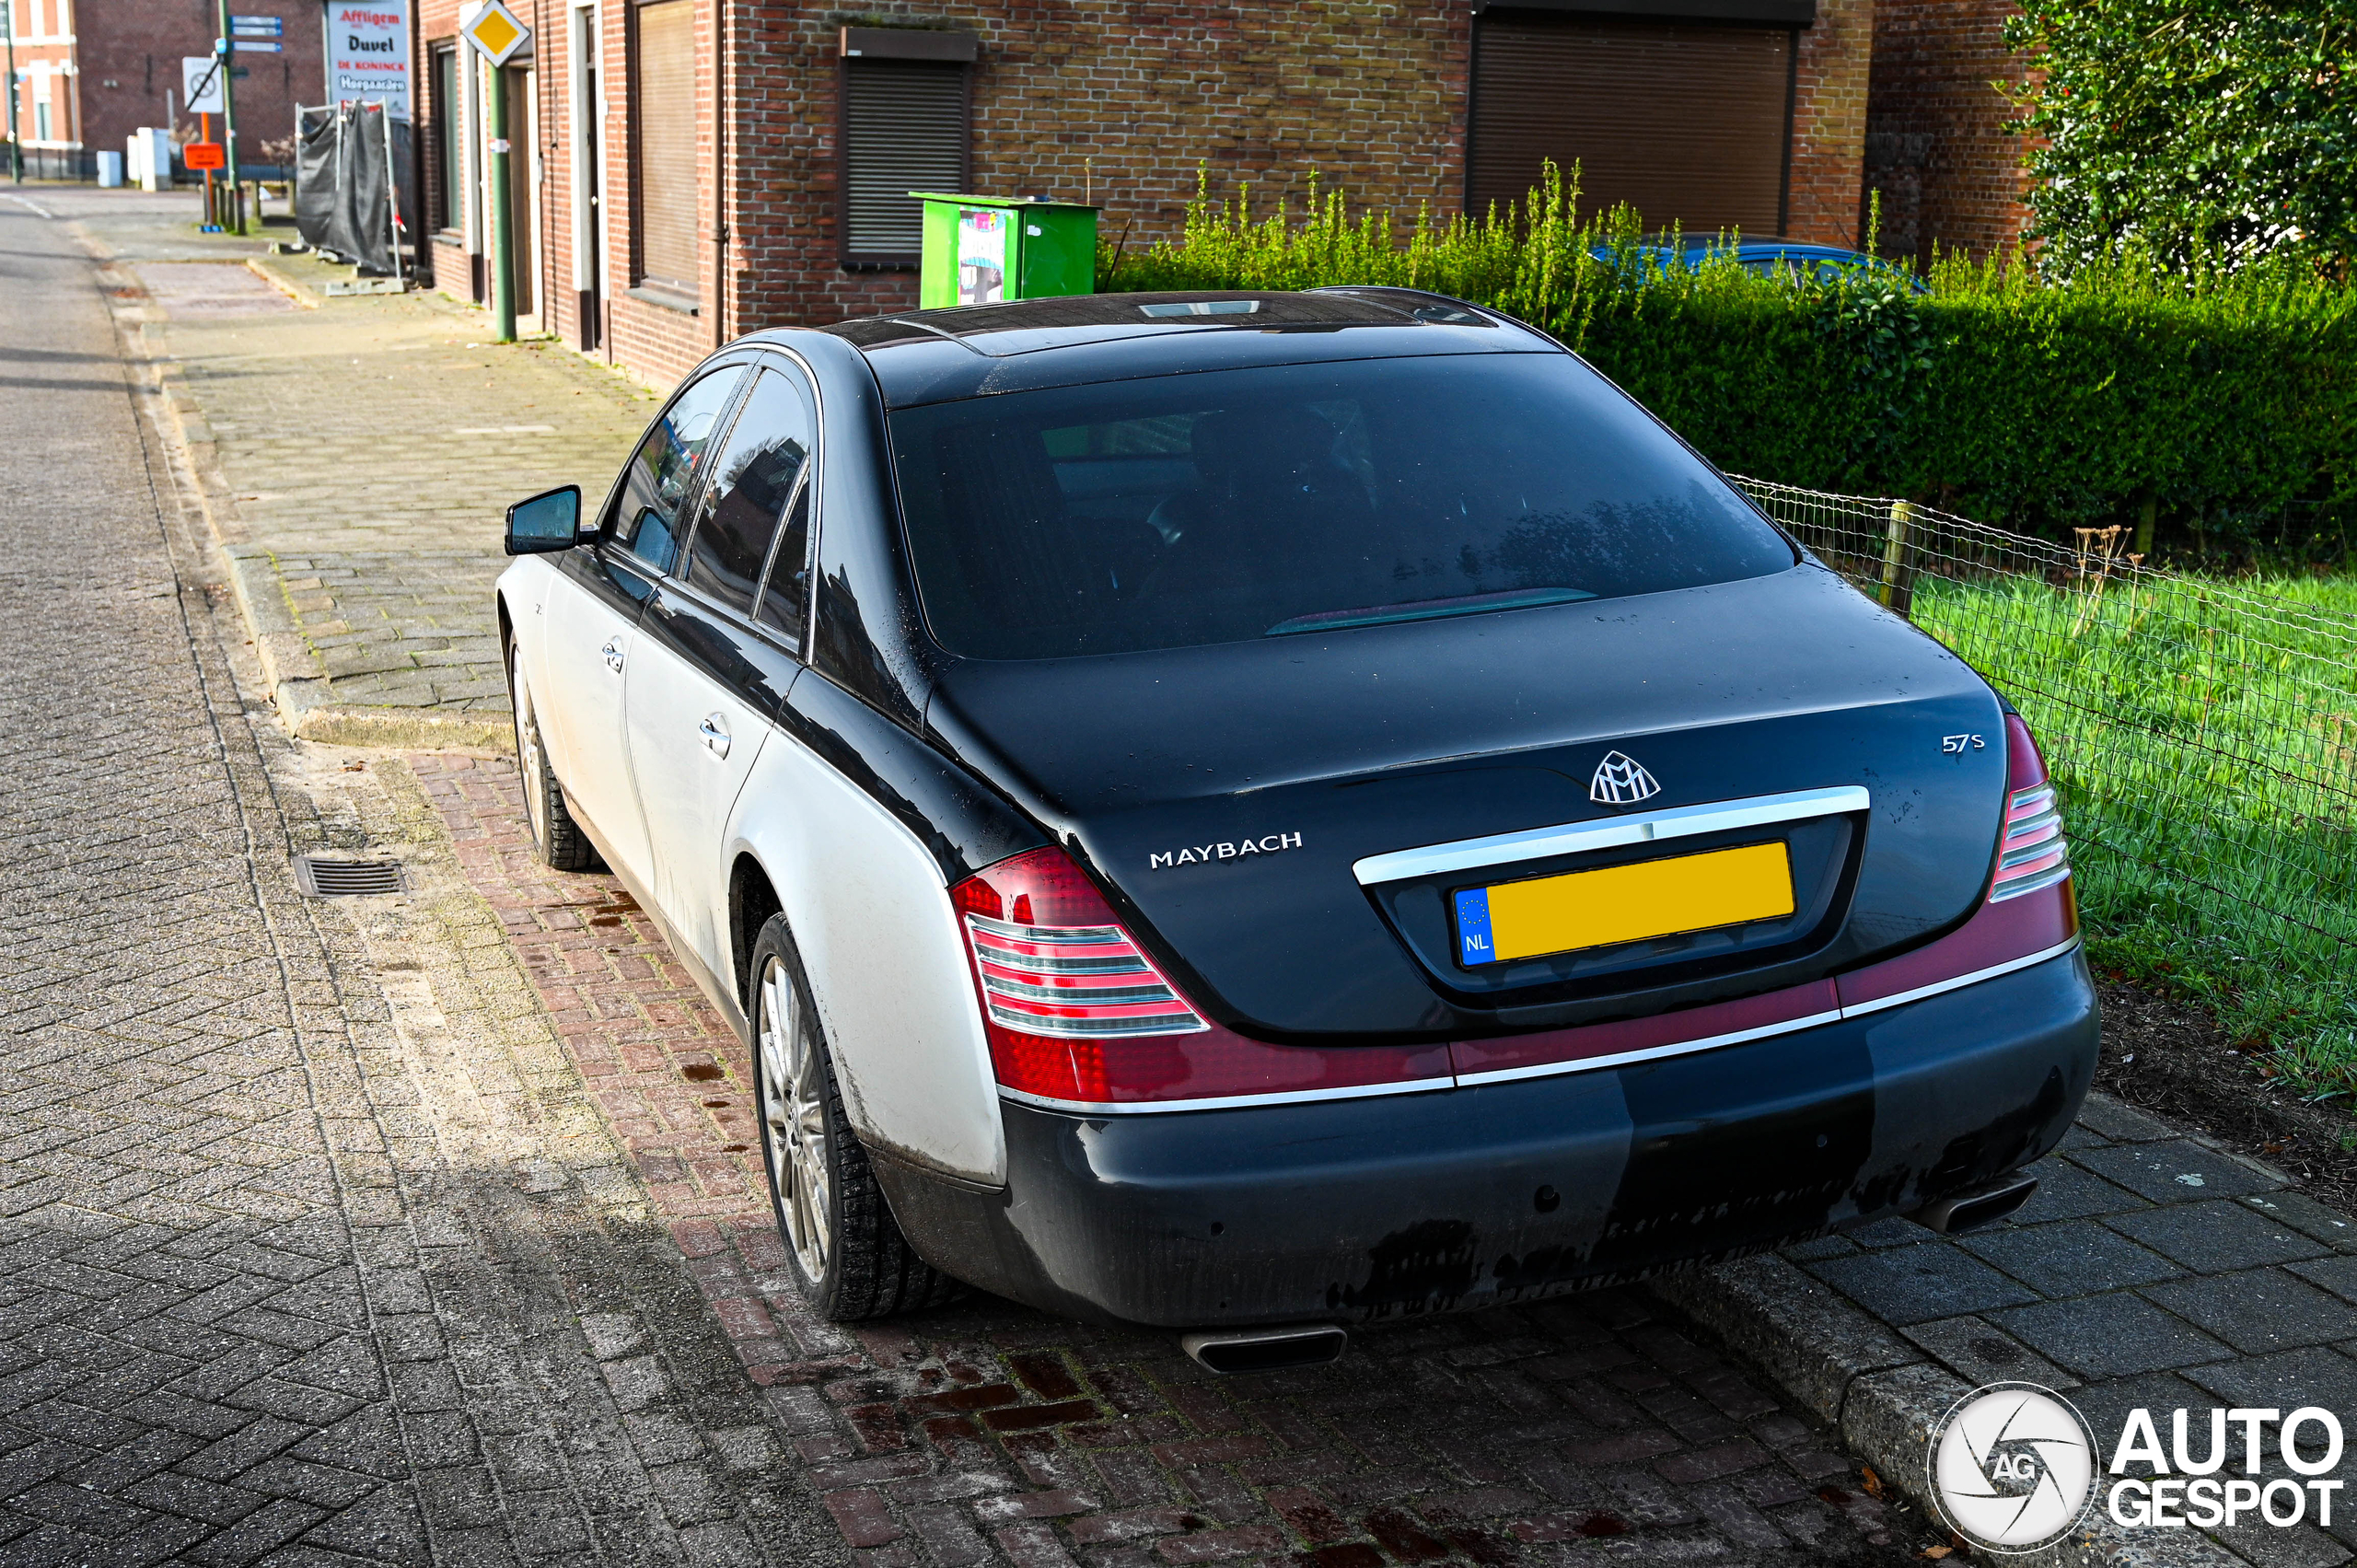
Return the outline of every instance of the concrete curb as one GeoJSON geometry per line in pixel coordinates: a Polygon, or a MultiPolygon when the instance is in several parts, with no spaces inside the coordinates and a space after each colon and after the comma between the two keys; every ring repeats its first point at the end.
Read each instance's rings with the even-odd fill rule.
{"type": "Polygon", "coordinates": [[[248,257],[244,264],[264,281],[287,296],[302,308],[314,309],[323,307],[323,299],[314,289],[290,274],[272,265],[266,258],[248,257]]]}
{"type": "MultiPolygon", "coordinates": [[[[1931,1492],[1928,1461],[1931,1431],[1972,1387],[1783,1258],[1772,1254],[1711,1268],[1667,1274],[1648,1283],[1651,1294],[1698,1321],[1762,1369],[1793,1398],[1838,1428],[1845,1444],[1932,1520],[1941,1518],[1931,1492]]],[[[2244,1560],[2193,1530],[2129,1531],[2097,1509],[2082,1533],[2039,1551],[1981,1559],[2014,1568],[2249,1568],[2244,1560]]]]}

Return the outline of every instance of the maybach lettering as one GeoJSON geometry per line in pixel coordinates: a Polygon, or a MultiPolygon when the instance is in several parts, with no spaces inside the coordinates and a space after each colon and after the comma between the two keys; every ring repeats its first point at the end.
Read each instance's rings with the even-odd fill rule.
{"type": "Polygon", "coordinates": [[[1265,835],[1260,839],[1210,843],[1172,852],[1152,854],[1149,858],[1149,869],[1163,869],[1183,865],[1200,864],[1302,847],[1303,839],[1299,832],[1265,835]]]}

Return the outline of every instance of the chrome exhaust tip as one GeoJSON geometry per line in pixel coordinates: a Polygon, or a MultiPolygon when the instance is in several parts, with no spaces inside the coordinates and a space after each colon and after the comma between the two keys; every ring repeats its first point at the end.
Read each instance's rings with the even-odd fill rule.
{"type": "Polygon", "coordinates": [[[1908,1215],[1916,1223],[1942,1235],[1957,1235],[1991,1225],[2017,1211],[2037,1191],[2039,1179],[2018,1170],[1964,1192],[1924,1206],[1908,1215]]]}
{"type": "Polygon", "coordinates": [[[1332,1364],[1341,1357],[1347,1344],[1346,1331],[1337,1325],[1318,1324],[1248,1330],[1190,1333],[1181,1337],[1180,1346],[1190,1357],[1213,1374],[1227,1375],[1285,1370],[1332,1364]]]}

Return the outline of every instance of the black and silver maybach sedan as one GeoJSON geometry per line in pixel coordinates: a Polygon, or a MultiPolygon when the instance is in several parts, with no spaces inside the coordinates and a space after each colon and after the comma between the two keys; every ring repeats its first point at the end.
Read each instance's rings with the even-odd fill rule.
{"type": "Polygon", "coordinates": [[[550,865],[612,869],[753,1047],[763,1146],[784,1240],[822,1310],[853,1318],[932,1303],[967,1283],[1065,1315],[1174,1329],[1215,1370],[1328,1357],[1351,1322],[1530,1299],[1907,1212],[1945,1229],[2007,1213],[2074,1116],[2096,1060],[2097,1019],[2052,792],[2026,726],[1974,671],[1803,551],[1694,452],[1574,354],[1512,319],[1415,291],[1354,287],[1302,294],[1121,295],[919,312],[745,338],[690,375],[594,510],[568,488],[514,507],[498,597],[532,832],[550,865]]]}

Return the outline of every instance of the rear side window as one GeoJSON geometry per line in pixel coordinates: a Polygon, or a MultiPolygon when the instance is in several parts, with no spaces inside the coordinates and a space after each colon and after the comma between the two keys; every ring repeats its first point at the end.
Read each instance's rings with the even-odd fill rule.
{"type": "Polygon", "coordinates": [[[1232,370],[993,396],[901,411],[890,416],[891,436],[921,598],[933,635],[954,653],[981,658],[1059,657],[1348,630],[1367,625],[1636,595],[1767,575],[1794,565],[1793,549],[1715,474],[1611,387],[1567,354],[1480,354],[1232,370]]]}
{"type": "Polygon", "coordinates": [[[697,470],[696,466],[744,371],[739,364],[710,371],[685,388],[647,432],[627,470],[613,524],[613,537],[654,570],[668,574],[675,564],[687,520],[680,513],[697,470]]]}
{"type": "Polygon", "coordinates": [[[779,528],[805,472],[814,443],[815,418],[798,375],[776,366],[762,369],[743,401],[707,481],[686,575],[691,584],[749,616],[779,528]]]}

